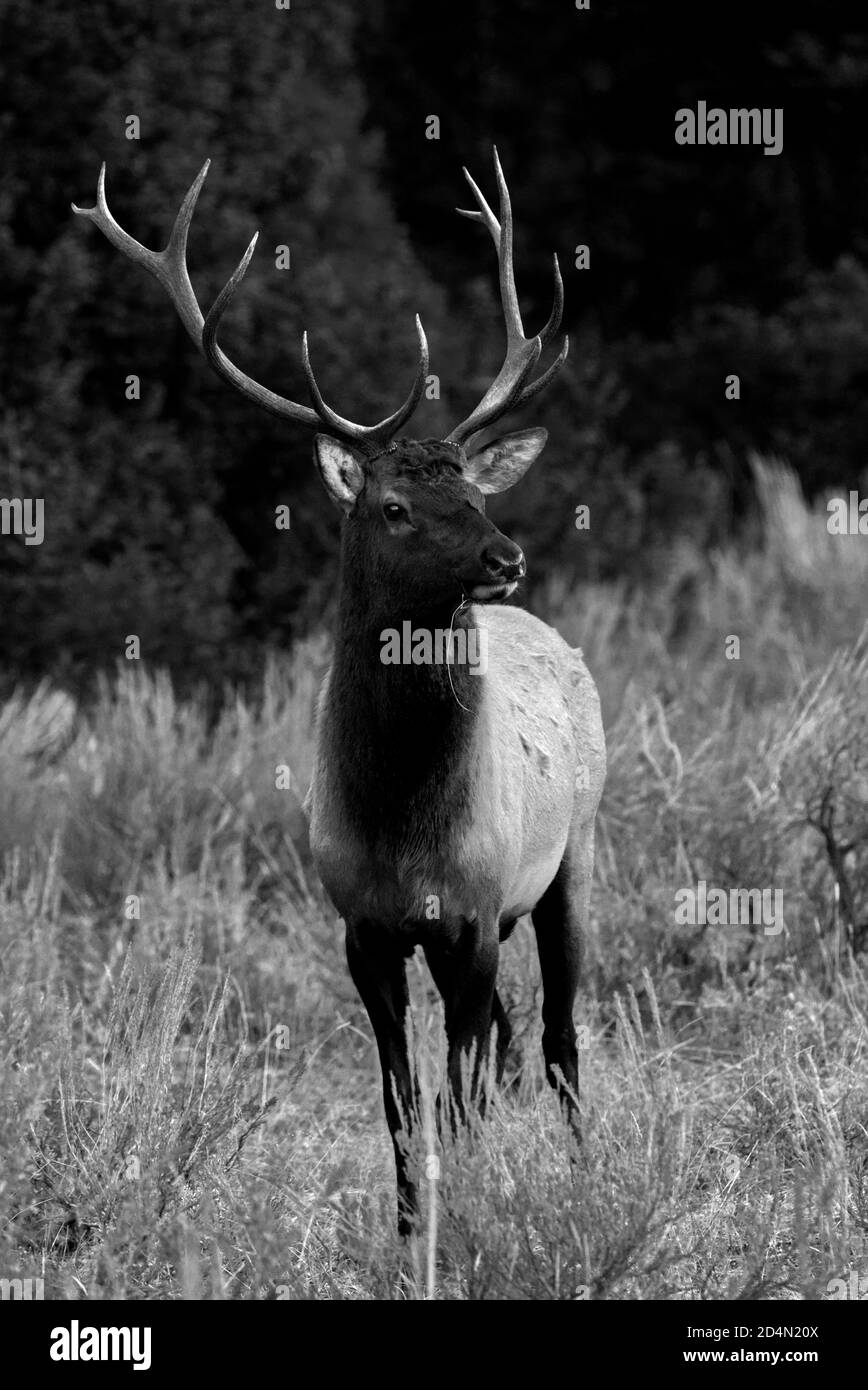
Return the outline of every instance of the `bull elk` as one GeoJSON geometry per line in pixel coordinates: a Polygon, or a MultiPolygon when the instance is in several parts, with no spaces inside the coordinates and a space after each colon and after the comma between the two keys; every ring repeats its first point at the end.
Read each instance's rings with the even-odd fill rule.
{"type": "Polygon", "coordinates": [[[543,981],[543,1048],[546,1072],[577,1134],[577,1051],[573,1009],[592,878],[595,817],[604,782],[606,757],[598,694],[581,656],[546,624],[517,607],[502,606],[526,571],[524,554],[485,517],[484,497],[513,486],[539,454],[548,436],[543,428],[526,429],[484,444],[481,432],[546,389],[567,356],[568,338],[548,370],[534,377],[537,361],[559,328],[564,293],[556,256],[553,312],[539,336],[525,337],[515,284],[511,200],[495,150],[500,219],[464,170],[478,208],[461,214],[486,226],[496,246],[507,343],[502,369],[471,414],[444,439],[396,439],[422,397],[428,368],[427,339],[417,316],[418,363],[414,385],[402,407],[376,425],[353,424],[325,404],[311,368],[305,333],[302,354],[311,407],[279,396],[241,372],[217,345],[217,328],[249,265],[257,236],[204,319],[186,271],[186,241],[208,163],[187,193],[164,251],[148,250],[120,228],[106,204],[103,164],[94,208],[72,210],[92,220],[116,248],[154,275],[168,293],[188,333],[217,373],[258,405],[283,418],[328,430],[314,438],[314,459],[327,492],[342,514],[341,575],[334,657],[319,700],[314,774],[307,802],[312,853],[323,884],[346,925],[346,960],[375,1032],[382,1072],[385,1109],[395,1151],[400,1232],[413,1230],[420,1206],[405,1134],[417,1122],[416,1087],[407,1040],[407,960],[420,945],[444,1003],[450,1090],[461,1115],[468,1077],[473,1102],[483,1101],[480,1069],[495,1028],[496,1075],[501,1075],[511,1029],[496,987],[500,946],[523,914],[532,914],[543,981]],[[486,637],[487,670],[452,660],[385,664],[382,635],[409,622],[413,632],[477,633],[486,637]]]}

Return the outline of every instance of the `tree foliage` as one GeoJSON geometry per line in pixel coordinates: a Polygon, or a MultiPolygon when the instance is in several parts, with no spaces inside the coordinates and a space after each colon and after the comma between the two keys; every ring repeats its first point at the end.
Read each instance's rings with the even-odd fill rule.
{"type": "Polygon", "coordinates": [[[285,12],[242,0],[227,8],[190,0],[146,14],[133,0],[93,1],[58,12],[24,0],[14,0],[4,13],[0,52],[0,83],[6,94],[0,191],[0,234],[7,291],[1,310],[2,495],[45,497],[47,538],[40,548],[4,536],[0,559],[0,643],[22,669],[51,665],[73,675],[115,662],[129,633],[141,636],[143,656],[167,663],[186,678],[245,673],[261,641],[281,642],[311,577],[334,548],[336,528],[313,484],[309,436],[264,415],[211,377],[158,286],[69,211],[70,199],[91,206],[100,162],[107,160],[109,204],[123,226],[150,247],[163,246],[183,195],[206,156],[213,161],[191,232],[188,263],[200,302],[210,305],[258,225],[261,246],[223,332],[226,350],[250,375],[306,403],[300,357],[301,330],[308,328],[319,381],[338,409],[365,421],[390,412],[406,391],[415,361],[413,313],[423,312],[437,350],[442,297],[422,271],[378,184],[378,139],[361,131],[364,97],[352,63],[352,18],[338,0],[285,12]],[[276,531],[274,508],[284,502],[291,507],[291,531],[276,531]],[[279,245],[290,247],[290,271],[275,268],[279,245]],[[141,120],[141,139],[125,138],[130,113],[141,120]],[[129,375],[140,377],[141,399],[125,398],[129,375]]]}
{"type": "Polygon", "coordinates": [[[483,232],[456,217],[465,162],[491,194],[491,143],[497,141],[514,195],[519,289],[528,328],[544,323],[551,297],[550,249],[557,248],[567,283],[566,323],[575,344],[562,384],[533,413],[552,433],[542,464],[491,510],[530,550],[532,575],[556,563],[585,578],[624,573],[640,580],[668,559],[676,536],[709,546],[747,505],[753,447],[789,457],[809,491],[857,486],[864,473],[868,331],[868,157],[860,142],[865,119],[868,40],[826,7],[753,12],[747,29],[729,8],[646,7],[631,0],[581,11],[566,3],[542,13],[534,0],[445,0],[437,6],[371,4],[358,16],[338,0],[299,0],[287,11],[262,0],[183,0],[146,9],[130,0],[88,0],[65,8],[8,0],[0,15],[0,267],[0,496],[44,497],[47,538],[39,547],[0,537],[0,641],[9,673],[53,671],[73,682],[115,662],[129,633],[141,636],[143,655],[188,679],[244,676],[323,609],[333,593],[337,526],[314,479],[308,434],[264,415],[213,379],[157,286],[68,210],[92,202],[99,162],[107,159],[109,201],[121,224],[151,247],[163,245],[182,196],[206,156],[213,160],[190,237],[190,272],[203,305],[211,303],[258,226],[260,248],[221,333],[228,354],[265,385],[305,402],[299,339],[307,327],[319,383],[338,411],[365,421],[381,418],[404,396],[414,362],[413,313],[423,314],[444,399],[423,404],[412,430],[434,435],[470,408],[497,367],[503,344],[492,249],[483,232]],[[699,101],[784,108],[784,150],[683,148],[673,142],[674,111],[699,101]],[[577,542],[575,505],[591,506],[591,530],[577,542]],[[277,505],[291,506],[291,530],[274,528],[277,505]],[[590,270],[574,268],[578,244],[590,247],[590,270]],[[426,118],[440,116],[440,140],[426,139],[426,118]],[[290,247],[291,269],[277,269],[276,247],[290,247]],[[729,375],[740,377],[739,399],[724,396],[729,375]],[[129,376],[140,378],[140,399],[126,399],[129,376]],[[140,139],[126,139],[130,114],[139,117],[140,139]]]}

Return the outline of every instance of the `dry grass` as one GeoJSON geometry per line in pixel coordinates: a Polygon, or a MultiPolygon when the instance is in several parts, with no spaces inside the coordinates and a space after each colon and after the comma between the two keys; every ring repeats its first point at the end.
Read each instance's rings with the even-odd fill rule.
{"type": "MultiPolygon", "coordinates": [[[[0,1275],[45,1277],[48,1296],[78,1298],[821,1298],[829,1280],[865,1266],[868,1222],[866,1017],[868,1013],[868,648],[861,632],[868,567],[864,540],[828,536],[823,507],[809,510],[786,468],[756,464],[764,513],[744,551],[701,557],[675,546],[669,571],[650,594],[600,587],[577,593],[552,580],[544,609],[569,639],[582,644],[601,688],[611,750],[581,1019],[588,1031],[582,1066],[585,1148],[571,1157],[539,1063],[539,981],[530,932],[520,926],[504,957],[504,984],[516,1030],[507,1081],[484,1122],[444,1146],[419,1250],[400,1252],[393,1234],[393,1181],[371,1030],[346,974],[340,930],[307,865],[301,804],[310,768],[313,701],[328,649],[318,638],[271,666],[256,706],[231,698],[213,727],[203,700],[179,703],[163,675],[124,668],[87,710],[46,686],[0,709],[0,1275]],[[674,894],[702,878],[721,887],[776,888],[784,892],[785,930],[769,936],[757,925],[679,927],[674,894]],[[292,787],[276,790],[275,768],[292,768],[292,787]],[[740,660],[726,660],[725,638],[740,637],[740,660]]],[[[433,1088],[443,1067],[439,1007],[421,971],[414,971],[415,1045],[433,1088]]]]}

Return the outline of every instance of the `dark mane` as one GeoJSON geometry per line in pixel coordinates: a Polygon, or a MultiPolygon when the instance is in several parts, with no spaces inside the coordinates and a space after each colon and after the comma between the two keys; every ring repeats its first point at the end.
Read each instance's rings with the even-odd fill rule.
{"type": "Polygon", "coordinates": [[[367,460],[368,468],[376,460],[387,458],[390,470],[397,476],[422,481],[435,482],[445,474],[460,477],[465,456],[461,446],[437,439],[401,439],[392,444],[389,448],[367,460]]]}

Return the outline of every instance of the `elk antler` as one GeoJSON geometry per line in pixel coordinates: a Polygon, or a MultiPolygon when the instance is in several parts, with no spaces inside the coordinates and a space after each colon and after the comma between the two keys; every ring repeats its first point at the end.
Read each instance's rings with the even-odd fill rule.
{"type": "Polygon", "coordinates": [[[467,169],[463,171],[480,210],[455,209],[464,217],[484,223],[493,238],[498,254],[501,299],[507,333],[507,350],[500,372],[470,416],[455,428],[448,436],[450,442],[462,443],[507,412],[531,400],[548,386],[562,366],[568,354],[569,340],[566,334],[558,357],[536,381],[528,381],[544,349],[559,327],[563,308],[563,285],[556,253],[554,257],[555,296],[550,317],[541,333],[532,339],[525,338],[515,284],[513,257],[513,221],[509,193],[497,152],[494,148],[494,162],[500,200],[501,222],[497,219],[467,169]]]}
{"type": "Polygon", "coordinates": [[[188,333],[218,375],[238,389],[244,396],[277,416],[317,427],[323,424],[350,442],[383,447],[409,418],[423,395],[429,362],[427,343],[420,319],[416,316],[419,358],[415,382],[404,404],[392,415],[373,426],[363,426],[344,419],[329,408],[322,399],[310,365],[306,332],[303,338],[303,364],[314,408],[304,406],[274,393],[242,372],[223,352],[216,342],[219,323],[246,273],[259,236],[256,232],[239,264],[204,319],[192,287],[186,263],[186,242],[196,203],[210,165],[210,159],[203,166],[182,203],[165,249],[158,253],[143,246],[120,227],[109,210],[105,194],[105,162],[100,169],[95,207],[81,208],[72,203],[73,213],[89,218],[124,255],[150,272],[166,290],[188,333]]]}

